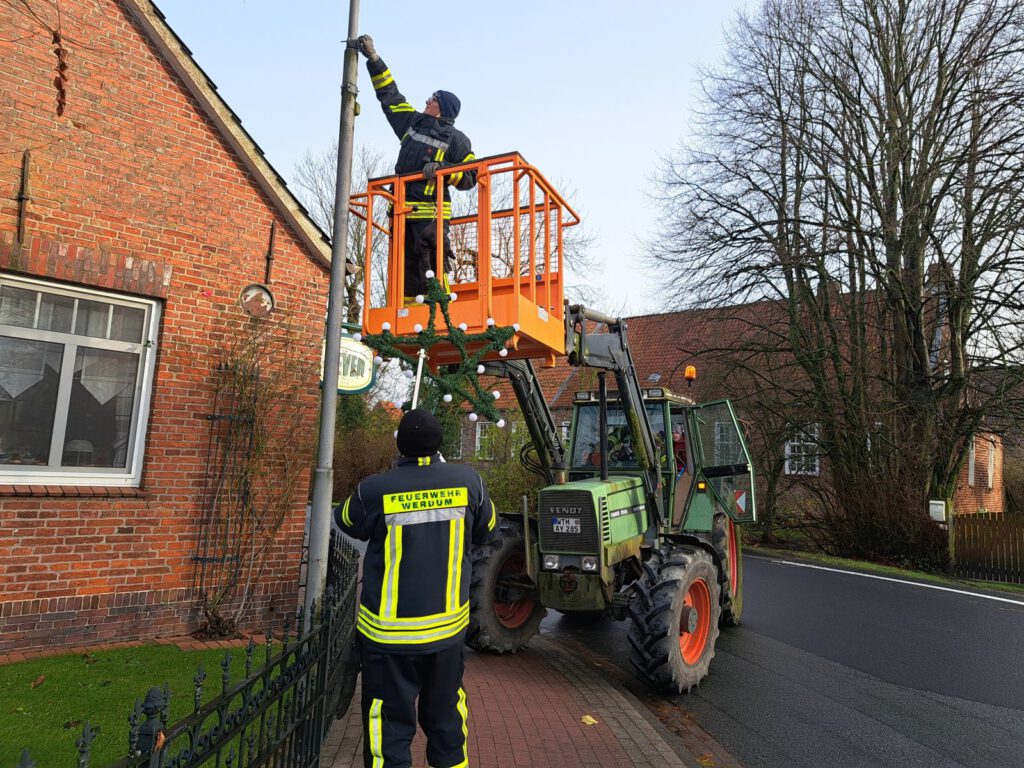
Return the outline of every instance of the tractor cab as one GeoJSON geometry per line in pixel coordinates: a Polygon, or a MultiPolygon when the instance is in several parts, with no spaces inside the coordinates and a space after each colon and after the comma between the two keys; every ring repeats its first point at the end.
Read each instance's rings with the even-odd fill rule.
{"type": "MultiPolygon", "coordinates": [[[[699,405],[689,398],[659,387],[642,390],[644,406],[657,451],[666,519],[663,523],[663,529],[710,531],[715,508],[725,511],[734,522],[747,522],[757,519],[749,454],[740,424],[729,401],[720,401],[699,405]]],[[[600,474],[601,454],[599,395],[595,392],[578,392],[575,396],[568,455],[570,480],[592,479],[600,474]]],[[[607,412],[607,457],[609,475],[639,475],[643,470],[626,414],[616,392],[609,392],[607,412]]]]}
{"type": "MultiPolygon", "coordinates": [[[[439,333],[483,334],[494,325],[515,329],[506,353],[506,359],[539,359],[549,366],[566,351],[564,308],[564,230],[579,223],[579,217],[540,172],[516,152],[441,168],[437,173],[433,271],[451,300],[443,314],[424,296],[404,296],[405,230],[416,205],[408,203],[406,190],[409,183],[423,178],[418,174],[370,179],[366,191],[352,196],[349,206],[358,220],[354,240],[361,243],[364,284],[363,332],[370,335],[386,330],[398,337],[414,337],[434,322],[439,333]],[[477,173],[477,185],[473,190],[452,193],[451,204],[444,203],[444,179],[469,171],[477,173]],[[447,228],[451,252],[446,266],[444,252],[445,212],[450,212],[447,228]]],[[[458,362],[462,354],[452,343],[440,343],[431,348],[429,363],[434,367],[458,362]]],[[[483,361],[500,359],[493,351],[482,357],[483,361]]],[[[415,342],[407,346],[414,352],[415,342]]]]}

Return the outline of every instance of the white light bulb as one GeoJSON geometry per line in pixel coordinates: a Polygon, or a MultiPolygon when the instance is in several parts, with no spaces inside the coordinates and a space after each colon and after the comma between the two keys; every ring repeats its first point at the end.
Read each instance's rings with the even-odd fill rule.
{"type": "Polygon", "coordinates": [[[493,318],[488,317],[486,321],[486,326],[490,327],[494,326],[496,324],[494,318],[493,318]]]}
{"type": "Polygon", "coordinates": [[[385,321],[382,325],[382,331],[386,332],[390,331],[391,327],[390,321],[389,323],[385,321]]]}
{"type": "Polygon", "coordinates": [[[503,358],[508,356],[508,351],[506,348],[502,348],[499,352],[499,356],[503,358]]]}
{"type": "MultiPolygon", "coordinates": [[[[395,430],[393,434],[393,436],[396,440],[398,435],[398,430],[395,430]]],[[[400,407],[401,406],[396,403],[396,407],[400,407]]]]}
{"type": "Polygon", "coordinates": [[[419,333],[423,331],[423,327],[421,323],[416,323],[414,326],[414,332],[419,333]]]}
{"type": "Polygon", "coordinates": [[[468,325],[464,322],[458,325],[459,329],[464,332],[468,330],[468,325]]]}
{"type": "Polygon", "coordinates": [[[374,357],[374,363],[377,365],[382,365],[383,363],[383,358],[378,355],[374,357]]]}
{"type": "Polygon", "coordinates": [[[416,295],[415,300],[417,303],[422,304],[425,302],[425,298],[423,294],[420,294],[416,295]]]}
{"type": "Polygon", "coordinates": [[[454,302],[457,298],[457,293],[453,292],[450,295],[450,301],[454,302]]]}
{"type": "Polygon", "coordinates": [[[352,337],[354,341],[359,342],[360,342],[362,337],[360,333],[356,332],[357,333],[354,333],[352,337]]]}
{"type": "Polygon", "coordinates": [[[518,332],[520,330],[520,326],[518,323],[514,323],[513,326],[514,331],[518,332]]]}
{"type": "Polygon", "coordinates": [[[472,412],[468,414],[469,421],[473,422],[477,421],[479,417],[478,416],[475,412],[472,412]]]}
{"type": "Polygon", "coordinates": [[[444,402],[449,403],[453,400],[453,396],[449,393],[444,393],[443,398],[444,402]]]}
{"type": "MultiPolygon", "coordinates": [[[[403,408],[403,401],[399,400],[398,401],[394,401],[394,406],[399,409],[403,408]]],[[[397,433],[396,431],[396,435],[397,437],[397,433]]]]}
{"type": "Polygon", "coordinates": [[[495,389],[492,393],[494,399],[496,400],[500,399],[500,395],[501,395],[500,391],[496,390],[495,389]]]}
{"type": "Polygon", "coordinates": [[[506,423],[504,419],[500,419],[496,422],[496,426],[499,428],[504,428],[504,427],[506,423]]]}
{"type": "Polygon", "coordinates": [[[408,378],[412,379],[415,375],[413,371],[410,369],[404,371],[404,375],[408,378]]]}
{"type": "Polygon", "coordinates": [[[484,365],[480,364],[481,365],[478,365],[476,370],[477,374],[483,374],[485,370],[485,369],[484,365]]]}
{"type": "Polygon", "coordinates": [[[427,270],[425,274],[426,278],[430,279],[434,277],[436,273],[432,270],[427,270]]]}

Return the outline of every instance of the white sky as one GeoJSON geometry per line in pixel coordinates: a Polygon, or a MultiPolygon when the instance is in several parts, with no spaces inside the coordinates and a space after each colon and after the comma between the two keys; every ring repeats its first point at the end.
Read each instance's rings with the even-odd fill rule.
{"type": "MultiPolygon", "coordinates": [[[[478,157],[516,150],[566,193],[595,238],[594,252],[604,271],[588,279],[603,295],[601,310],[611,313],[663,312],[654,278],[644,274],[637,258],[644,238],[657,226],[658,211],[648,198],[660,155],[670,154],[686,136],[699,96],[697,64],[714,64],[720,58],[724,25],[752,0],[552,0],[411,2],[407,0],[361,0],[359,31],[371,35],[405,97],[419,109],[434,89],[452,90],[463,103],[457,126],[469,136],[478,157]]],[[[348,25],[349,0],[156,0],[157,4],[279,173],[291,182],[296,164],[309,149],[319,154],[337,137],[343,44],[348,25]]],[[[390,163],[399,145],[379,109],[360,56],[359,88],[363,114],[356,121],[355,144],[381,151],[390,163]]]]}

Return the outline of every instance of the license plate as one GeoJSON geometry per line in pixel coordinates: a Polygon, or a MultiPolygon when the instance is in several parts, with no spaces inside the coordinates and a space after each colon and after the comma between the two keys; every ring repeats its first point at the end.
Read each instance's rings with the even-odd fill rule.
{"type": "Polygon", "coordinates": [[[552,519],[552,528],[554,533],[562,533],[577,534],[581,533],[581,518],[556,518],[552,519]]]}

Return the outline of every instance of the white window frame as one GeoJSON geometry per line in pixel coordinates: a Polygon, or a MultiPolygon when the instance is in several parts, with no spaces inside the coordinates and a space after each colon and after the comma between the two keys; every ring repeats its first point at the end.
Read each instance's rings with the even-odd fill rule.
{"type": "Polygon", "coordinates": [[[28,472],[19,465],[0,464],[0,485],[57,485],[127,487],[139,487],[141,481],[156,361],[156,344],[161,316],[161,303],[155,300],[132,297],[89,288],[65,286],[36,279],[0,273],[0,284],[57,295],[140,309],[145,312],[141,342],[127,342],[4,324],[0,324],[0,335],[26,340],[62,344],[63,354],[53,430],[51,436],[50,465],[35,467],[28,472]],[[64,451],[57,448],[62,439],[66,425],[76,354],[82,348],[124,352],[139,355],[140,362],[136,377],[126,467],[100,468],[95,467],[79,470],[54,465],[61,461],[64,451]]]}
{"type": "Polygon", "coordinates": [[[481,449],[482,437],[485,432],[492,428],[496,429],[497,425],[494,422],[479,420],[475,423],[475,438],[474,453],[477,459],[488,461],[493,461],[495,457],[481,454],[481,449]]]}
{"type": "Polygon", "coordinates": [[[819,425],[815,423],[808,426],[798,433],[785,444],[785,464],[784,473],[789,476],[819,476],[821,460],[818,441],[819,437],[819,425]],[[804,449],[808,446],[812,446],[814,454],[804,449]]]}
{"type": "Polygon", "coordinates": [[[976,452],[975,447],[976,439],[973,435],[970,439],[970,443],[968,461],[968,485],[971,487],[975,487],[975,474],[976,452]]]}
{"type": "Polygon", "coordinates": [[[987,440],[988,452],[988,461],[987,488],[991,491],[994,487],[994,482],[993,478],[995,469],[995,464],[996,440],[987,440]]]}

